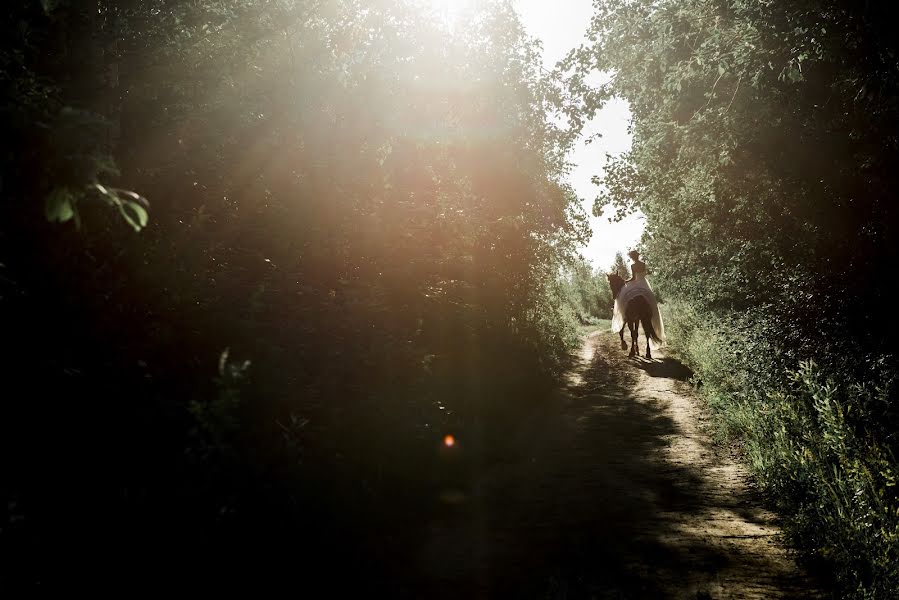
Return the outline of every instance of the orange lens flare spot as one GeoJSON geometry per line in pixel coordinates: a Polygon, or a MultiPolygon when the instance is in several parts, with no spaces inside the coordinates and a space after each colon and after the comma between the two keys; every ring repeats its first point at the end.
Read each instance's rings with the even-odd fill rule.
{"type": "Polygon", "coordinates": [[[450,435],[446,435],[443,441],[445,446],[448,447],[452,447],[454,446],[456,442],[454,436],[450,435]]]}

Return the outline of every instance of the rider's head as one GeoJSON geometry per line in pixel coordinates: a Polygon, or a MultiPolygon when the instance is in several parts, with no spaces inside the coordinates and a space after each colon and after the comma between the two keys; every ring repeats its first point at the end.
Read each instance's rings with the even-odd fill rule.
{"type": "Polygon", "coordinates": [[[627,254],[631,259],[635,261],[639,260],[639,255],[638,251],[634,250],[630,250],[627,254]]]}

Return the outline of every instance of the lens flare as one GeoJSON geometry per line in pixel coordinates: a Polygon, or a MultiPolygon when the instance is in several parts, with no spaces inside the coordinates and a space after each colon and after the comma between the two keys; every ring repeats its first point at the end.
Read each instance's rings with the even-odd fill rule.
{"type": "Polygon", "coordinates": [[[448,447],[453,447],[456,443],[455,439],[453,435],[446,435],[443,441],[445,446],[448,447]]]}

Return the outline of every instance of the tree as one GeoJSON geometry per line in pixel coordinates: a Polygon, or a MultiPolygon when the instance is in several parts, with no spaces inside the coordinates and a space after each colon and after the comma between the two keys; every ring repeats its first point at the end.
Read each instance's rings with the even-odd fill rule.
{"type": "MultiPolygon", "coordinates": [[[[450,428],[463,433],[513,402],[532,401],[560,370],[578,336],[560,275],[587,234],[586,219],[565,176],[565,145],[571,138],[546,114],[559,84],[542,73],[538,42],[527,38],[509,2],[481,2],[464,23],[452,28],[421,1],[224,0],[65,1],[10,4],[0,28],[8,45],[0,53],[0,76],[11,150],[0,169],[0,317],[5,341],[0,361],[11,381],[29,385],[30,396],[0,406],[5,501],[22,508],[14,538],[22,580],[50,582],[81,572],[80,553],[57,552],[61,540],[90,540],[130,558],[113,574],[131,580],[147,565],[132,553],[184,555],[184,565],[207,560],[227,579],[292,558],[312,577],[376,551],[387,564],[407,564],[395,527],[414,512],[391,492],[401,488],[410,505],[426,506],[440,482],[420,475],[438,472],[432,432],[450,428]],[[135,189],[152,201],[152,220],[139,199],[119,189],[135,189]],[[280,539],[292,541],[289,555],[273,551],[280,539]],[[393,518],[371,523],[372,506],[393,518]]],[[[373,563],[371,577],[385,576],[373,563]]]]}
{"type": "Polygon", "coordinates": [[[598,318],[606,319],[611,318],[611,309],[612,305],[611,292],[604,273],[600,271],[594,272],[591,264],[581,257],[577,257],[566,273],[566,295],[570,308],[582,325],[592,324],[598,318]]]}
{"type": "Polygon", "coordinates": [[[613,264],[611,268],[611,272],[618,274],[625,279],[630,279],[631,275],[630,270],[621,252],[616,252],[615,259],[613,264]]]}
{"type": "Polygon", "coordinates": [[[887,539],[899,525],[889,514],[899,503],[891,479],[896,470],[895,456],[899,413],[893,408],[899,359],[892,344],[899,324],[890,318],[893,296],[885,274],[899,257],[899,209],[892,199],[899,188],[899,135],[897,41],[890,31],[898,11],[892,2],[762,2],[599,0],[589,30],[589,43],[572,52],[560,67],[569,74],[569,95],[559,100],[576,128],[612,95],[630,102],[634,146],[607,166],[597,207],[611,203],[619,217],[638,208],[647,216],[644,244],[667,295],[676,301],[683,314],[675,314],[686,350],[725,422],[739,422],[759,476],[793,518],[794,537],[806,550],[831,559],[847,593],[888,598],[899,579],[899,559],[887,539]],[[836,398],[835,381],[853,382],[839,402],[848,417],[825,417],[824,398],[836,398]],[[584,83],[595,69],[610,74],[608,82],[593,90],[584,83]],[[832,378],[826,394],[816,382],[832,378]],[[847,445],[822,447],[837,437],[847,445]],[[888,506],[885,512],[867,510],[872,505],[888,506]]]}
{"type": "Polygon", "coordinates": [[[890,98],[899,78],[888,58],[894,47],[883,29],[894,9],[885,3],[803,2],[784,5],[738,3],[733,6],[701,0],[685,3],[601,2],[591,31],[597,42],[573,53],[564,66],[581,69],[571,88],[589,115],[607,96],[620,95],[630,102],[634,118],[633,150],[613,162],[604,180],[607,192],[596,202],[627,211],[639,208],[647,214],[647,247],[668,289],[712,308],[740,310],[770,302],[784,303],[781,310],[805,293],[818,297],[816,318],[834,317],[846,331],[872,331],[859,311],[841,312],[836,299],[847,293],[860,293],[881,311],[883,294],[866,283],[863,273],[885,268],[895,257],[896,210],[884,199],[894,187],[896,140],[881,135],[899,115],[890,98]],[[616,73],[614,78],[598,91],[583,95],[577,83],[593,68],[616,73]]]}

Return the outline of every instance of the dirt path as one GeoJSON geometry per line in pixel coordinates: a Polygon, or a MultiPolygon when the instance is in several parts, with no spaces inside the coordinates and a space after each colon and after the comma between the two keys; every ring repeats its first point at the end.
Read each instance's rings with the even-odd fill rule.
{"type": "Polygon", "coordinates": [[[774,515],[762,508],[743,467],[713,445],[703,430],[704,413],[685,381],[690,372],[677,362],[660,354],[654,360],[628,359],[611,334],[598,331],[587,338],[569,377],[569,386],[509,425],[486,423],[471,484],[440,495],[417,565],[434,597],[549,598],[817,598],[778,541],[774,515]]]}

